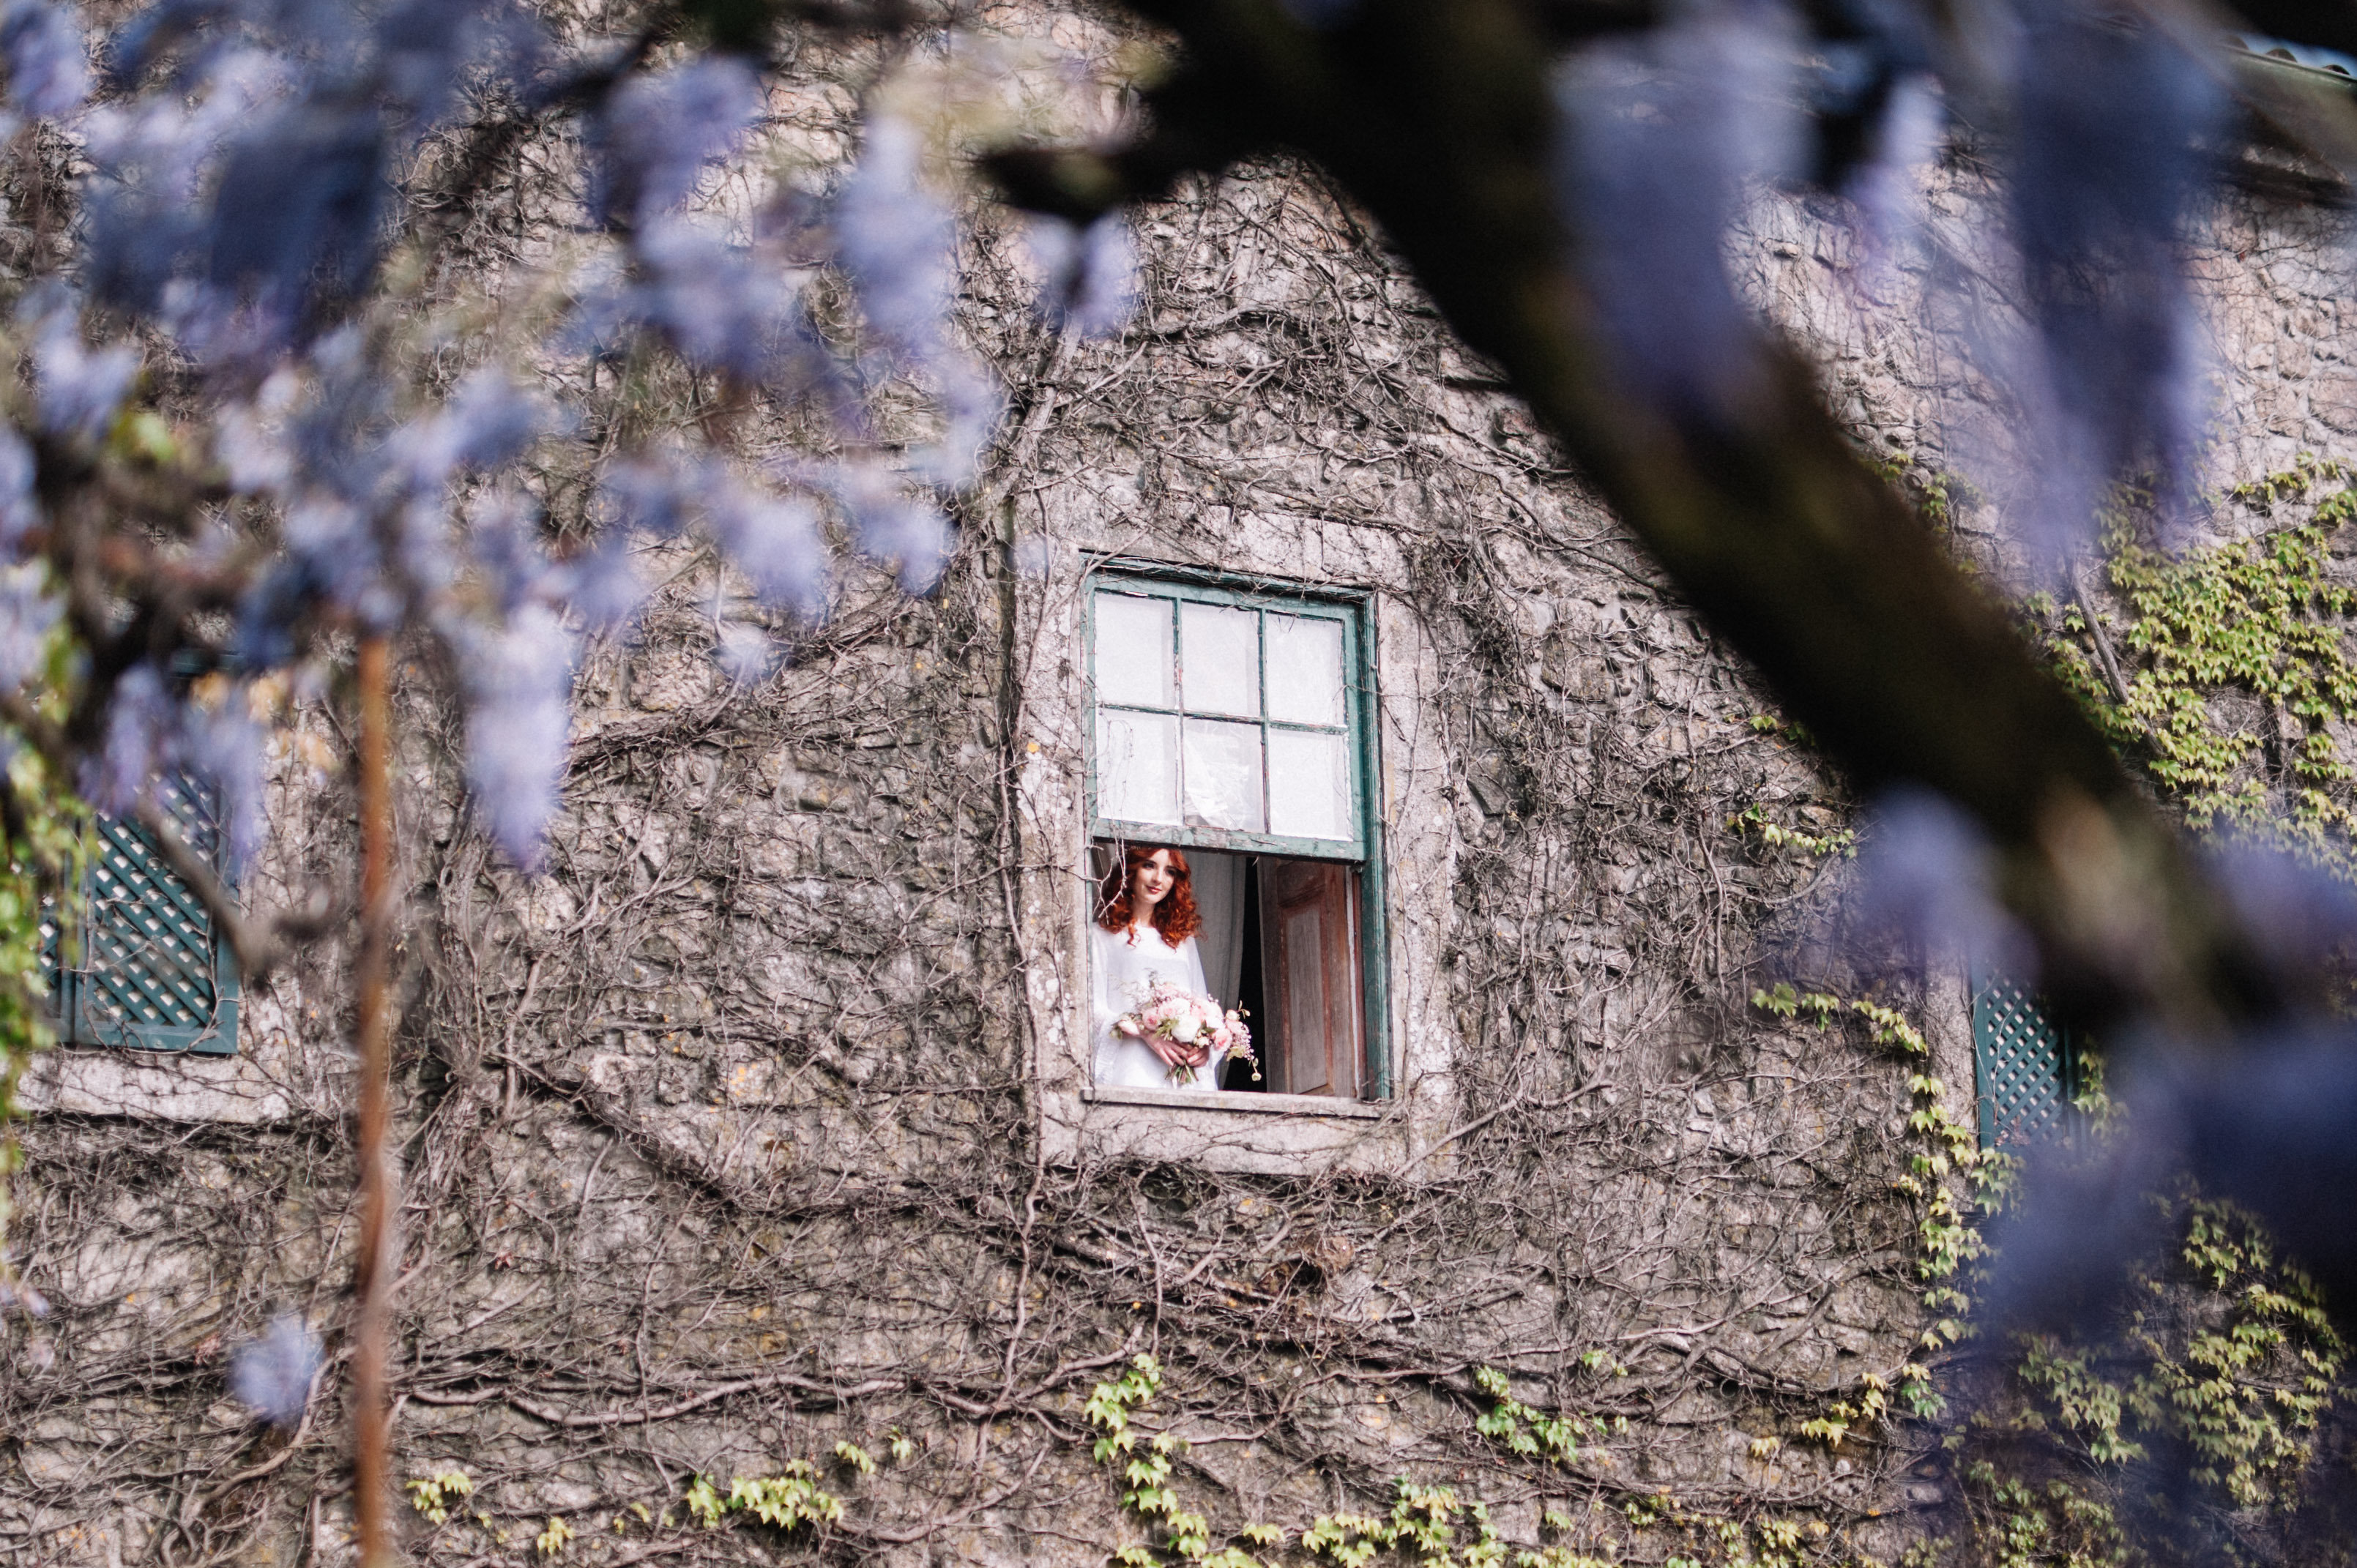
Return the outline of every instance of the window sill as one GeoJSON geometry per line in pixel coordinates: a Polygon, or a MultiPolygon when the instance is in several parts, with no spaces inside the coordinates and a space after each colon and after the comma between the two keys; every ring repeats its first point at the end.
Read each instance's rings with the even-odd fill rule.
{"type": "Polygon", "coordinates": [[[194,1051],[63,1046],[38,1053],[28,1066],[17,1090],[17,1104],[27,1114],[113,1118],[188,1124],[267,1125],[293,1120],[299,1109],[274,1073],[265,1073],[251,1056],[210,1054],[194,1051]]]}
{"type": "Polygon", "coordinates": [[[1199,1112],[1329,1119],[1380,1120],[1394,1109],[1390,1103],[1356,1101],[1327,1096],[1259,1092],[1206,1093],[1189,1091],[1091,1086],[1082,1090],[1082,1099],[1091,1104],[1146,1106],[1199,1112]]]}

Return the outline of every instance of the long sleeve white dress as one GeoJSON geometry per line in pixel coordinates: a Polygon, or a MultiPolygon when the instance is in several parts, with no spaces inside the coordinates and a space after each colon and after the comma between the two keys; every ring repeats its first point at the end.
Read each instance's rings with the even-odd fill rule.
{"type": "Polygon", "coordinates": [[[1154,980],[1166,979],[1199,995],[1208,992],[1196,940],[1190,935],[1173,948],[1150,928],[1142,932],[1111,931],[1092,924],[1090,934],[1095,1083],[1105,1086],[1219,1093],[1217,1060],[1198,1068],[1192,1082],[1173,1083],[1169,1068],[1142,1041],[1115,1033],[1113,1021],[1135,1006],[1154,980]]]}

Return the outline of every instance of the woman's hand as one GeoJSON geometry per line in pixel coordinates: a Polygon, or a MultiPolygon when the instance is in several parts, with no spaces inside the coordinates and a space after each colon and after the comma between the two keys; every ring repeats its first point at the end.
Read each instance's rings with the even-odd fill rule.
{"type": "Polygon", "coordinates": [[[1210,1060],[1209,1047],[1201,1043],[1182,1044],[1156,1036],[1147,1037],[1148,1047],[1167,1065],[1173,1068],[1200,1069],[1210,1060]]]}

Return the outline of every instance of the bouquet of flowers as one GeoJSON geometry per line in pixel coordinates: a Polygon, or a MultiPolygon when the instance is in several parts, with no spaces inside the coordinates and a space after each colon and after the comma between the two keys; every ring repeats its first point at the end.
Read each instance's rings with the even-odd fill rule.
{"type": "MultiPolygon", "coordinates": [[[[1164,979],[1142,989],[1138,1005],[1114,1021],[1114,1029],[1124,1036],[1147,1041],[1159,1040],[1180,1046],[1200,1047],[1209,1052],[1209,1066],[1230,1058],[1253,1062],[1255,1079],[1259,1075],[1250,1031],[1240,1010],[1223,1009],[1214,998],[1192,993],[1164,979]]],[[[1174,1085],[1193,1082],[1197,1068],[1174,1064],[1168,1070],[1174,1085]]]]}

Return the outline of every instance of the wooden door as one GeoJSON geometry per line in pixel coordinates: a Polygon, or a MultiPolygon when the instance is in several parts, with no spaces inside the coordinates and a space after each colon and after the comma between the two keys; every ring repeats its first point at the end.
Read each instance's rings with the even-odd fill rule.
{"type": "Polygon", "coordinates": [[[1265,1000],[1268,1014],[1265,1056],[1275,1090],[1355,1098],[1360,1091],[1362,1048],[1356,872],[1330,862],[1262,860],[1265,1000]]]}

